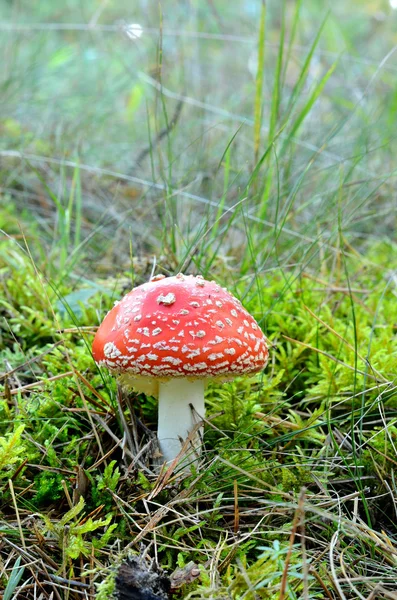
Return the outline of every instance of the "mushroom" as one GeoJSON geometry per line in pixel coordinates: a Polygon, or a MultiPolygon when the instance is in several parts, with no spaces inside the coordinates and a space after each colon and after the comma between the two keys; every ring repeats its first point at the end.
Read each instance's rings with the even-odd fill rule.
{"type": "MultiPolygon", "coordinates": [[[[194,412],[201,417],[205,416],[204,393],[207,382],[214,379],[225,381],[238,375],[258,372],[266,365],[269,355],[266,339],[256,321],[230,293],[213,281],[208,281],[200,276],[179,274],[170,278],[159,274],[148,282],[135,288],[111,309],[97,331],[92,348],[93,357],[99,366],[104,366],[119,377],[122,384],[158,398],[158,436],[160,449],[166,462],[173,460],[181,450],[181,439],[185,440],[196,424],[194,412]]],[[[198,453],[201,448],[201,437],[198,432],[193,438],[193,445],[198,453]]]]}

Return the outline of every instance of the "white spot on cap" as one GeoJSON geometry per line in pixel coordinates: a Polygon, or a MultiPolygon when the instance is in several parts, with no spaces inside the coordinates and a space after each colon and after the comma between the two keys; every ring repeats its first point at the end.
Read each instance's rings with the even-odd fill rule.
{"type": "Polygon", "coordinates": [[[224,353],[230,355],[234,355],[236,352],[237,351],[233,348],[226,348],[224,351],[224,353]]]}
{"type": "Polygon", "coordinates": [[[150,334],[148,326],[143,328],[138,328],[137,331],[138,333],[142,333],[144,336],[149,337],[150,334]]]}
{"type": "Polygon", "coordinates": [[[108,358],[116,358],[122,355],[121,351],[117,348],[113,342],[109,342],[104,345],[104,349],[103,349],[105,357],[108,358]]]}
{"type": "Polygon", "coordinates": [[[154,336],[159,335],[162,331],[163,330],[159,327],[158,327],[152,331],[152,335],[154,336]]]}
{"type": "Polygon", "coordinates": [[[190,371],[203,370],[208,368],[208,367],[207,363],[203,362],[202,362],[191,365],[188,364],[183,367],[186,371],[190,371]]]}
{"type": "Polygon", "coordinates": [[[208,342],[209,345],[215,345],[223,342],[224,340],[225,339],[220,336],[216,335],[214,339],[208,342]]]}
{"type": "Polygon", "coordinates": [[[134,321],[137,322],[141,320],[142,316],[143,315],[139,314],[134,317],[134,321]]]}
{"type": "Polygon", "coordinates": [[[160,341],[153,344],[153,348],[157,349],[158,350],[169,350],[170,348],[164,341],[160,341]]]}
{"type": "Polygon", "coordinates": [[[182,360],[178,358],[169,356],[167,357],[162,358],[162,362],[165,362],[170,363],[176,366],[177,365],[182,363],[182,360]]]}
{"type": "Polygon", "coordinates": [[[178,314],[185,315],[189,314],[189,311],[186,309],[182,309],[178,312],[180,313],[178,314]]]}
{"type": "Polygon", "coordinates": [[[152,282],[160,281],[161,280],[165,278],[165,275],[163,274],[159,274],[154,276],[149,280],[152,282]]]}
{"type": "Polygon", "coordinates": [[[216,321],[216,325],[222,329],[226,326],[224,324],[221,320],[217,320],[219,321],[216,321]]]}
{"type": "Polygon", "coordinates": [[[220,363],[219,363],[215,365],[214,364],[214,368],[219,369],[225,367],[230,365],[228,364],[230,364],[228,360],[225,361],[220,363]]]}
{"type": "Polygon", "coordinates": [[[230,327],[232,324],[232,323],[231,319],[230,319],[226,317],[225,320],[225,321],[230,327]]]}
{"type": "Polygon", "coordinates": [[[199,302],[195,301],[193,301],[189,303],[192,307],[197,308],[200,306],[199,302]]]}
{"type": "Polygon", "coordinates": [[[210,361],[214,361],[218,359],[219,358],[223,358],[224,354],[222,353],[213,353],[209,355],[208,358],[210,361]]]}
{"type": "Polygon", "coordinates": [[[158,359],[158,355],[157,355],[153,353],[148,353],[147,356],[148,359],[153,361],[158,359]]]}
{"type": "Polygon", "coordinates": [[[200,330],[196,333],[196,337],[201,338],[203,338],[206,334],[204,330],[200,330]]]}
{"type": "Polygon", "coordinates": [[[215,303],[217,307],[221,308],[223,307],[223,303],[220,301],[218,299],[215,303]]]}
{"type": "Polygon", "coordinates": [[[160,304],[167,305],[165,306],[171,305],[176,302],[176,297],[174,293],[171,292],[165,295],[161,294],[157,297],[157,302],[160,304]]]}

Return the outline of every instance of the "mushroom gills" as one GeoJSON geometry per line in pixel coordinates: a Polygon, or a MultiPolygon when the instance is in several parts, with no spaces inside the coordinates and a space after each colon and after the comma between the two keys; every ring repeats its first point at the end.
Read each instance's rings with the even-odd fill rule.
{"type": "MultiPolygon", "coordinates": [[[[180,378],[159,383],[158,436],[160,449],[166,462],[172,461],[178,454],[182,448],[181,439],[185,440],[190,433],[205,414],[204,393],[206,380],[202,379],[189,380],[180,378]]],[[[186,453],[192,455],[192,463],[196,459],[201,449],[202,426],[195,434],[192,440],[192,444],[186,453]]]]}

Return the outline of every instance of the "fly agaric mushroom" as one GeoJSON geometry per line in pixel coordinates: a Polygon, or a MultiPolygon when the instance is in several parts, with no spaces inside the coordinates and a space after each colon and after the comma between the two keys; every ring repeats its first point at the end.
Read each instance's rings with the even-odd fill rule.
{"type": "MultiPolygon", "coordinates": [[[[243,308],[239,300],[213,281],[207,281],[200,276],[187,276],[180,274],[170,277],[158,275],[146,283],[135,288],[112,308],[98,329],[92,347],[93,357],[99,366],[106,366],[111,372],[120,376],[122,384],[131,386],[136,390],[157,397],[159,401],[158,416],[158,437],[161,451],[166,461],[174,460],[181,448],[180,438],[185,439],[195,426],[195,420],[191,408],[202,417],[205,413],[204,392],[207,382],[212,379],[227,380],[239,375],[258,372],[266,365],[269,354],[266,339],[254,318],[243,308]]],[[[200,451],[201,442],[198,434],[193,442],[196,451],[200,451]]]]}

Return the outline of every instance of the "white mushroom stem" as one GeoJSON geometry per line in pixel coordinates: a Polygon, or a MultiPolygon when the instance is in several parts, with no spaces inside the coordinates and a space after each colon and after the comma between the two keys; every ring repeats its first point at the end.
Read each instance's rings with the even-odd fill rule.
{"type": "MultiPolygon", "coordinates": [[[[161,451],[166,462],[172,461],[181,450],[181,443],[180,438],[184,441],[195,426],[205,414],[204,396],[205,380],[188,380],[180,378],[175,378],[169,381],[159,384],[158,432],[158,437],[161,451]]],[[[200,429],[193,438],[191,450],[199,453],[201,449],[201,438],[202,432],[200,429]]]]}

